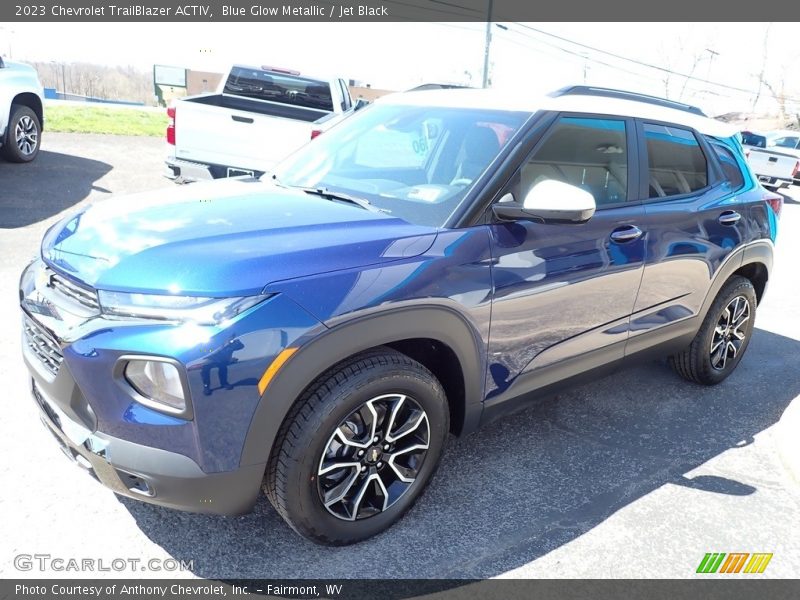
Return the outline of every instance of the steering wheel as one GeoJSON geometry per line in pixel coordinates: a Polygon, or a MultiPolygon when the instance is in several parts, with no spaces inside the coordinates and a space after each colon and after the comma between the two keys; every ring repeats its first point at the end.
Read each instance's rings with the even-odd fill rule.
{"type": "Polygon", "coordinates": [[[450,185],[455,186],[461,185],[465,186],[471,184],[473,180],[470,178],[461,177],[461,178],[454,179],[450,184],[450,185]]]}

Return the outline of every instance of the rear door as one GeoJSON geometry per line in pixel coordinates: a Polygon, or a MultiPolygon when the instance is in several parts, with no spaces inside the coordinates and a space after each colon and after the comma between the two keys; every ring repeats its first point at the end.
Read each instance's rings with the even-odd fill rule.
{"type": "Polygon", "coordinates": [[[631,323],[631,335],[626,353],[632,353],[657,342],[660,332],[666,335],[679,332],[682,322],[698,314],[715,275],[746,238],[745,208],[740,201],[735,185],[725,176],[713,149],[696,131],[669,123],[636,121],[640,141],[642,172],[640,191],[645,211],[644,226],[647,231],[644,272],[631,323]]]}
{"type": "Polygon", "coordinates": [[[579,186],[593,194],[597,207],[595,215],[584,224],[543,224],[530,221],[492,222],[490,228],[494,284],[487,378],[487,405],[505,400],[504,390],[515,384],[508,396],[546,385],[569,375],[622,358],[631,314],[642,275],[644,249],[643,208],[636,200],[636,175],[633,169],[637,155],[634,121],[626,118],[562,113],[515,174],[506,188],[520,203],[528,190],[541,181],[551,179],[579,186]]]}

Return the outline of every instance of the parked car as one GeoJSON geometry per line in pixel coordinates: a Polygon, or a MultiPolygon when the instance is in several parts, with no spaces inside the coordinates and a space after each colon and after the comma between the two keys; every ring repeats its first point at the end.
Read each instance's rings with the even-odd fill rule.
{"type": "Polygon", "coordinates": [[[790,138],[777,133],[771,133],[761,134],[744,130],[741,134],[743,147],[750,166],[759,181],[766,187],[775,190],[787,187],[794,182],[800,182],[800,151],[795,151],[785,145],[790,138]],[[782,145],[777,144],[776,141],[781,141],[782,145]]]}
{"type": "MultiPolygon", "coordinates": [[[[787,153],[800,159],[800,131],[792,130],[780,130],[778,131],[773,131],[768,134],[768,138],[767,147],[787,153]]],[[[795,185],[800,185],[800,167],[792,180],[795,185]]]]}
{"type": "Polygon", "coordinates": [[[31,162],[39,153],[44,122],[43,99],[43,89],[34,68],[22,63],[7,61],[0,58],[0,153],[6,159],[12,162],[31,162]]]}
{"type": "Polygon", "coordinates": [[[725,381],[742,359],[752,336],[756,308],[767,288],[782,198],[763,189],[748,170],[735,130],[683,105],[626,92],[577,86],[537,100],[487,90],[420,91],[385,97],[311,142],[275,168],[272,177],[228,179],[100,203],[54,225],[43,238],[40,256],[23,271],[20,286],[24,358],[41,418],[67,456],[118,494],[173,508],[228,515],[250,511],[261,489],[292,529],[317,542],[335,545],[359,542],[388,528],[409,510],[435,472],[449,433],[464,435],[539,396],[643,358],[667,356],[680,377],[709,386],[725,381]]]}
{"type": "Polygon", "coordinates": [[[326,118],[351,112],[353,105],[346,82],[342,79],[324,80],[302,76],[296,71],[266,67],[252,67],[236,65],[229,70],[216,93],[199,95],[177,100],[167,111],[169,119],[166,138],[170,150],[166,162],[166,176],[183,182],[243,175],[261,175],[277,162],[312,139],[312,132],[322,130],[326,118]]]}

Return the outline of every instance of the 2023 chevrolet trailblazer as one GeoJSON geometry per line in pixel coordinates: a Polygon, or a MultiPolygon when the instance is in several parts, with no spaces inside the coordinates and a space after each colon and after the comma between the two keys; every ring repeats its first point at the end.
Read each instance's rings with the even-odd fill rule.
{"type": "Polygon", "coordinates": [[[262,489],[293,529],[319,543],[346,544],[369,538],[397,521],[419,497],[436,468],[449,431],[460,436],[520,405],[525,399],[644,356],[668,355],[675,370],[690,381],[710,385],[724,381],[742,358],[752,334],[755,311],[768,281],[781,198],[762,189],[748,170],[735,132],[688,106],[614,90],[574,87],[534,100],[475,90],[417,92],[387,97],[309,143],[263,180],[234,179],[104,201],[55,225],[45,234],[40,255],[22,274],[23,350],[40,416],[68,456],[116,493],[174,508],[221,514],[248,512],[262,489]]]}

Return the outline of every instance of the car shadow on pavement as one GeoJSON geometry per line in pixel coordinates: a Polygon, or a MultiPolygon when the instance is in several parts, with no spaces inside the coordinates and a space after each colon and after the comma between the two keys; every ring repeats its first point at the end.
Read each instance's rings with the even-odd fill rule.
{"type": "Polygon", "coordinates": [[[93,184],[113,169],[112,165],[103,162],[71,155],[42,150],[33,163],[17,164],[0,161],[0,228],[14,228],[23,227],[46,219],[76,204],[87,197],[93,190],[108,192],[102,188],[97,187],[93,184]]]}
{"type": "Polygon", "coordinates": [[[720,476],[686,476],[689,472],[723,452],[749,446],[758,433],[775,424],[800,389],[793,357],[800,355],[799,341],[756,328],[748,353],[735,372],[721,386],[705,387],[683,381],[662,362],[647,363],[570,390],[495,423],[463,439],[451,439],[437,476],[423,497],[404,519],[382,535],[352,547],[328,548],[316,545],[293,533],[262,496],[252,514],[234,518],[193,515],[121,498],[143,533],[178,560],[193,561],[193,574],[208,578],[482,578],[498,575],[530,562],[579,537],[631,503],[665,485],[687,486],[703,494],[726,494],[733,499],[756,492],[752,479],[747,483],[720,476]]]}

